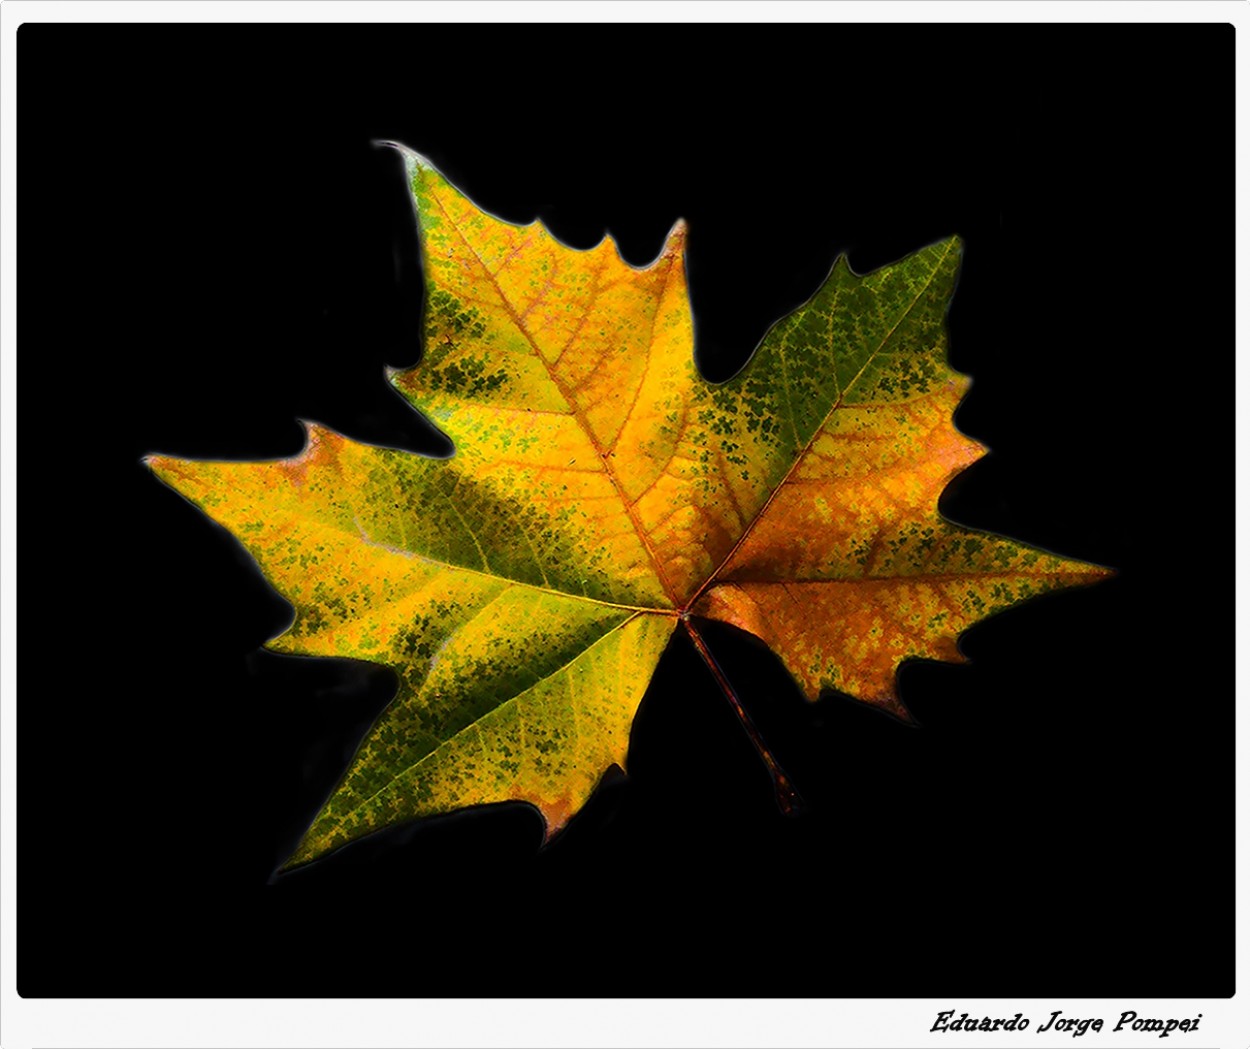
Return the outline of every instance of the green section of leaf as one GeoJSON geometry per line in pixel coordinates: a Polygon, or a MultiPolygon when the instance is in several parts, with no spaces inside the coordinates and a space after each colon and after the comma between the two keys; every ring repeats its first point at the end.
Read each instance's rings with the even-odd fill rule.
{"type": "Polygon", "coordinates": [[[641,613],[605,630],[605,621],[568,618],[556,631],[563,636],[549,644],[518,631],[510,616],[540,612],[558,622],[573,609],[530,609],[520,594],[512,607],[497,601],[451,639],[424,680],[417,665],[402,676],[400,693],[357,756],[347,775],[286,865],[298,865],[379,828],[403,820],[449,812],[468,805],[517,800],[532,802],[544,816],[548,836],[558,830],[589,796],[605,770],[614,763],[624,766],[633,716],[675,623],[672,617],[641,613]],[[519,672],[517,647],[536,646],[519,672]],[[511,646],[498,650],[493,641],[511,637],[511,646]]]}

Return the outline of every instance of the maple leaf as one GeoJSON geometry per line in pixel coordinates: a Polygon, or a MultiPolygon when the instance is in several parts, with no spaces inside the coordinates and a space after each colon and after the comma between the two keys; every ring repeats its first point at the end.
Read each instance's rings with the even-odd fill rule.
{"type": "MultiPolygon", "coordinates": [[[[419,220],[427,285],[425,354],[416,368],[389,373],[399,391],[453,440],[456,454],[445,460],[361,444],[312,424],[302,455],[273,462],[200,462],[155,455],[147,460],[158,476],[238,536],[295,611],[294,623],[267,646],[279,652],[354,658],[390,666],[398,675],[398,689],[286,866],[295,866],[391,823],[490,802],[525,801],[541,811],[549,839],[583,805],[611,764],[624,767],[631,723],[657,663],[676,628],[683,627],[745,719],[692,616],[723,620],[766,641],[811,699],[832,688],[905,717],[894,678],[906,658],[961,660],[955,639],[972,622],[1045,590],[1093,581],[1107,570],[948,523],[936,509],[947,481],[985,452],[951,423],[968,381],[947,366],[945,320],[962,249],[954,237],[862,277],[841,256],[812,300],[772,327],[747,365],[727,383],[709,384],[696,369],[680,221],[652,265],[636,269],[623,261],[609,237],[588,252],[562,246],[539,223],[516,227],[482,212],[420,156],[401,146],[419,220]]],[[[784,796],[785,779],[761,747],[784,796]]]]}

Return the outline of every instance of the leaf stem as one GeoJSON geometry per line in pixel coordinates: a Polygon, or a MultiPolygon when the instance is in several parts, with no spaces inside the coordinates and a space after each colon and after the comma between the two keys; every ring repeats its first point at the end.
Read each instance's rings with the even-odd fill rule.
{"type": "Polygon", "coordinates": [[[786,816],[797,814],[804,808],[804,801],[763,740],[758,730],[743,705],[734,688],[710,651],[701,635],[688,614],[682,614],[681,619],[696,649],[708,667],[734,711],[771,777],[777,804],[786,816]]]}

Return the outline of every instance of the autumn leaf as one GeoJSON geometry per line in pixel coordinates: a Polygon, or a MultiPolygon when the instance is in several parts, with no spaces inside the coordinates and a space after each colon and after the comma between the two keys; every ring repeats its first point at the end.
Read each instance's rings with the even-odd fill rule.
{"type": "Polygon", "coordinates": [[[267,646],[279,652],[368,660],[394,669],[399,688],[286,866],[304,863],[385,825],[478,804],[520,800],[538,807],[550,838],[582,806],[610,765],[625,766],[630,726],[663,650],[681,625],[736,703],[692,616],[723,620],[764,639],[811,699],[832,688],[905,717],[894,680],[906,658],[961,660],[955,639],[973,622],[1038,593],[1092,581],[1107,571],[947,523],[936,510],[944,485],[985,451],[950,421],[969,381],[948,367],[944,318],[959,268],[961,243],[954,237],[862,277],[841,257],[812,300],[772,327],[746,367],[726,383],[709,384],[695,367],[680,221],[651,266],[628,266],[609,238],[589,251],[569,250],[537,223],[520,228],[483,213],[419,155],[401,147],[419,219],[427,284],[425,353],[417,367],[389,375],[399,391],[453,440],[456,454],[442,460],[361,444],[313,424],[302,455],[274,462],[199,462],[154,455],[153,471],[238,537],[295,611],[294,624],[267,646]]]}

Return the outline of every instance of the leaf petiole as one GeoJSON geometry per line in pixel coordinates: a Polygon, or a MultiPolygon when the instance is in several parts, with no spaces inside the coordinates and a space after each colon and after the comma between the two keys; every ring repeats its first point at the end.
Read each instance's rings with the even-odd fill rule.
{"type": "Polygon", "coordinates": [[[682,614],[681,620],[695,647],[708,667],[737,716],[768,772],[773,784],[776,801],[782,813],[788,816],[800,813],[805,807],[804,801],[787,776],[764,741],[741,701],[734,688],[710,651],[689,614],[682,614]]]}

